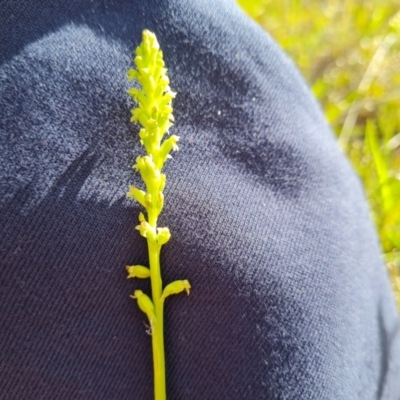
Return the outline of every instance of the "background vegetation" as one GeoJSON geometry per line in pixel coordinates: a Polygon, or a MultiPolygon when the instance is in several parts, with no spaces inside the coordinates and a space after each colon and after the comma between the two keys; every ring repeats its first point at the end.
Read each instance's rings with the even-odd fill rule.
{"type": "Polygon", "coordinates": [[[297,64],[324,108],[326,116],[338,137],[339,145],[348,156],[363,182],[381,240],[384,258],[391,276],[398,303],[400,308],[400,24],[400,1],[393,0],[237,0],[243,9],[276,39],[297,64]]]}

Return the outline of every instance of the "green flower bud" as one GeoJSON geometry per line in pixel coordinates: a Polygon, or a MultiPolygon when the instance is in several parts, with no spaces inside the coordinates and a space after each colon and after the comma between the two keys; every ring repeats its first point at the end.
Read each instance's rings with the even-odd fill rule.
{"type": "Polygon", "coordinates": [[[143,140],[147,138],[148,136],[148,135],[145,129],[140,129],[139,133],[139,137],[143,140]]]}
{"type": "Polygon", "coordinates": [[[145,68],[145,63],[144,65],[143,58],[140,56],[136,56],[134,60],[135,63],[138,68],[139,72],[142,72],[141,69],[145,68]]]}
{"type": "Polygon", "coordinates": [[[157,231],[156,240],[159,245],[163,245],[169,241],[171,236],[170,232],[168,228],[157,228],[157,231]]]}
{"type": "Polygon", "coordinates": [[[136,201],[144,207],[146,207],[146,198],[145,200],[146,193],[143,191],[131,185],[127,193],[127,198],[131,199],[135,199],[136,201]]]}
{"type": "Polygon", "coordinates": [[[132,69],[130,69],[129,71],[128,69],[127,75],[128,81],[132,81],[133,79],[137,78],[138,74],[136,70],[132,69]]]}
{"type": "Polygon", "coordinates": [[[135,290],[133,295],[129,296],[132,298],[137,300],[139,308],[146,314],[149,320],[149,321],[153,322],[155,319],[154,307],[153,303],[149,297],[140,290],[135,290]]]}
{"type": "Polygon", "coordinates": [[[159,191],[162,192],[164,190],[166,182],[166,175],[164,174],[160,174],[159,185],[159,191]]]}
{"type": "Polygon", "coordinates": [[[170,137],[163,142],[158,152],[158,154],[156,158],[155,157],[157,168],[161,169],[167,158],[168,158],[169,154],[172,150],[177,151],[179,150],[177,143],[179,141],[179,137],[175,135],[171,135],[170,137]]]}
{"type": "Polygon", "coordinates": [[[148,193],[145,196],[145,208],[148,209],[152,207],[152,195],[148,193]]]}
{"type": "Polygon", "coordinates": [[[136,160],[136,164],[132,167],[140,172],[141,176],[147,187],[149,189],[153,187],[155,182],[157,182],[160,178],[160,172],[153,161],[151,154],[150,156],[139,156],[136,160]]]}
{"type": "Polygon", "coordinates": [[[140,212],[138,217],[139,221],[139,222],[143,222],[146,221],[144,214],[141,212],[140,212]]]}
{"type": "Polygon", "coordinates": [[[136,227],[137,231],[138,229],[141,235],[142,236],[153,242],[156,241],[156,234],[155,230],[148,222],[144,221],[137,226],[136,227]]]}
{"type": "Polygon", "coordinates": [[[133,265],[131,266],[127,265],[126,269],[128,273],[127,279],[134,278],[142,278],[140,279],[149,278],[150,276],[150,269],[144,266],[140,265],[133,265]]]}
{"type": "Polygon", "coordinates": [[[162,192],[159,192],[158,195],[157,201],[155,205],[155,207],[158,213],[160,213],[163,207],[164,203],[164,196],[162,192]]]}
{"type": "Polygon", "coordinates": [[[167,297],[174,294],[178,294],[184,291],[186,291],[187,295],[191,294],[190,293],[191,286],[188,280],[177,280],[167,285],[163,291],[162,295],[161,300],[164,301],[166,297],[167,297]]]}

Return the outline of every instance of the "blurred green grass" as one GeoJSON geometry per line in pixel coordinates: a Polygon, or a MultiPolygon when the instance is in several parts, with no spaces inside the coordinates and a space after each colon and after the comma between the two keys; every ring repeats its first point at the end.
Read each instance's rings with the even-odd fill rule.
{"type": "Polygon", "coordinates": [[[376,226],[380,236],[383,255],[391,277],[397,301],[400,308],[400,2],[396,0],[249,0],[238,0],[239,5],[273,37],[294,60],[302,72],[322,106],[326,116],[338,138],[339,145],[349,158],[362,180],[376,226]]]}

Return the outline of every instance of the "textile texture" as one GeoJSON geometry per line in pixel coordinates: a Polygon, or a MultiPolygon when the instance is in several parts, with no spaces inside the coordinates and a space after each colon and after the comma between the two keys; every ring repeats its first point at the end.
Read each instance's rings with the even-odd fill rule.
{"type": "Polygon", "coordinates": [[[132,56],[145,28],[155,32],[162,47],[173,90],[178,94],[173,104],[176,123],[170,132],[181,137],[180,150],[166,166],[165,207],[159,224],[170,227],[173,239],[162,249],[163,282],[186,278],[192,283],[192,294],[168,297],[165,314],[168,399],[219,400],[264,399],[347,400],[400,399],[400,342],[399,319],[361,185],[340,151],[317,103],[293,65],[266,33],[247,18],[232,0],[180,0],[107,1],[95,0],[2,0],[0,10],[0,339],[0,399],[14,400],[29,399],[151,399],[153,395],[151,341],[146,333],[145,316],[129,296],[137,288],[149,293],[148,282],[126,280],[125,264],[147,264],[147,244],[134,229],[141,207],[125,198],[128,184],[141,185],[140,177],[130,168],[141,151],[137,127],[129,122],[132,105],[127,95],[126,71],[132,66],[132,56]]]}

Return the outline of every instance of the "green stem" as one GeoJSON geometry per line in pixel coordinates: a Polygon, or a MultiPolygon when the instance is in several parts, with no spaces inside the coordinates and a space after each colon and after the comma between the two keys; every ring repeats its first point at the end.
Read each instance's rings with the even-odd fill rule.
{"type": "MultiPolygon", "coordinates": [[[[155,313],[155,320],[153,324],[152,331],[153,366],[154,370],[154,392],[155,400],[166,400],[166,381],[165,366],[164,343],[163,310],[163,301],[161,300],[162,292],[162,282],[160,266],[160,254],[161,246],[157,243],[148,241],[148,246],[152,295],[155,313]]],[[[149,222],[155,229],[157,218],[149,214],[149,222]]]]}

